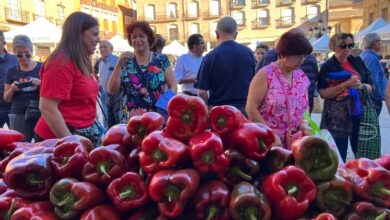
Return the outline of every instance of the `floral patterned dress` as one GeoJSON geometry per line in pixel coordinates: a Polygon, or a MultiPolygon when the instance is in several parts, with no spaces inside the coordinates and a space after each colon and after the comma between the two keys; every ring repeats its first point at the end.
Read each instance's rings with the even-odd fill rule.
{"type": "Polygon", "coordinates": [[[303,117],[303,113],[308,109],[308,88],[310,84],[310,81],[302,70],[295,70],[292,74],[292,88],[289,82],[275,62],[274,62],[265,67],[268,89],[262,104],[258,109],[261,115],[267,124],[280,138],[283,146],[286,146],[286,132],[288,127],[289,127],[287,111],[287,99],[283,89],[288,93],[290,110],[291,124],[291,128],[298,128],[299,125],[303,117]],[[281,82],[278,79],[277,74],[281,82]]]}
{"type": "Polygon", "coordinates": [[[170,65],[169,59],[165,54],[153,53],[151,61],[148,65],[139,65],[141,72],[136,69],[135,58],[128,60],[125,66],[121,71],[121,97],[119,117],[120,123],[127,123],[130,117],[137,115],[141,115],[146,112],[151,111],[155,111],[155,104],[162,93],[164,93],[166,85],[165,76],[165,71],[170,65]]]}

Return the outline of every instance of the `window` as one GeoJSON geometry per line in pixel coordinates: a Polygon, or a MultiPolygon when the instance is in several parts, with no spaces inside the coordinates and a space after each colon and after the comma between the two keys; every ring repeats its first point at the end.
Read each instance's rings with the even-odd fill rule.
{"type": "Polygon", "coordinates": [[[210,10],[210,14],[213,15],[220,15],[220,1],[218,0],[211,0],[210,10]]]}
{"type": "Polygon", "coordinates": [[[43,19],[46,15],[45,8],[45,2],[42,0],[34,0],[34,11],[35,11],[34,15],[35,19],[38,18],[43,17],[43,19]]]}
{"type": "Polygon", "coordinates": [[[210,35],[215,37],[216,35],[215,30],[216,32],[217,26],[217,22],[215,21],[211,23],[210,26],[210,35]]]}
{"type": "Polygon", "coordinates": [[[245,6],[245,0],[235,0],[234,3],[235,6],[245,6]]]}
{"type": "Polygon", "coordinates": [[[169,18],[176,18],[177,16],[177,9],[176,11],[177,5],[174,3],[169,3],[167,6],[167,14],[169,18]]]}
{"type": "Polygon", "coordinates": [[[282,23],[285,24],[292,24],[293,22],[293,9],[291,8],[286,8],[282,9],[282,23]]]}
{"type": "Polygon", "coordinates": [[[257,13],[257,19],[258,17],[257,21],[259,25],[267,25],[269,24],[268,19],[269,21],[268,16],[269,18],[268,14],[268,10],[258,10],[257,13]]]}
{"type": "Polygon", "coordinates": [[[8,14],[6,16],[9,18],[17,20],[21,20],[21,16],[20,5],[19,0],[8,0],[8,4],[9,8],[8,14]]]}
{"type": "Polygon", "coordinates": [[[189,17],[196,17],[200,16],[198,14],[199,11],[198,6],[198,2],[190,2],[189,5],[189,17]]]}
{"type": "Polygon", "coordinates": [[[65,19],[65,6],[64,6],[60,3],[61,4],[57,4],[58,12],[58,18],[62,21],[66,20],[65,19]]]}
{"type": "Polygon", "coordinates": [[[373,23],[374,19],[374,13],[372,12],[373,13],[369,13],[368,18],[368,24],[369,24],[373,23]]]}
{"type": "Polygon", "coordinates": [[[190,35],[194,34],[198,34],[200,31],[200,27],[198,23],[194,23],[190,24],[190,32],[189,30],[190,35]]]}
{"type": "Polygon", "coordinates": [[[339,23],[337,24],[335,24],[335,31],[336,35],[337,33],[341,33],[342,31],[341,24],[339,23]]]}
{"type": "Polygon", "coordinates": [[[238,12],[235,12],[233,15],[233,19],[235,19],[237,23],[237,25],[244,25],[245,21],[245,17],[244,12],[240,12],[242,11],[238,12]]]}
{"type": "Polygon", "coordinates": [[[115,34],[117,31],[117,25],[116,21],[112,21],[112,30],[115,34]]]}
{"type": "Polygon", "coordinates": [[[311,5],[307,6],[307,18],[308,20],[315,19],[319,14],[319,7],[315,5],[311,5]]]}
{"type": "Polygon", "coordinates": [[[381,12],[381,16],[384,20],[389,21],[388,18],[388,8],[383,8],[381,12]]]}
{"type": "Polygon", "coordinates": [[[147,5],[145,8],[145,19],[148,20],[155,20],[156,18],[155,10],[155,6],[153,5],[147,5]]]}
{"type": "Polygon", "coordinates": [[[169,27],[169,38],[171,41],[174,40],[178,40],[179,35],[178,34],[178,26],[174,24],[170,24],[169,27]]]}
{"type": "Polygon", "coordinates": [[[103,21],[103,29],[104,31],[108,31],[109,29],[108,25],[108,21],[109,20],[105,19],[103,21]]]}

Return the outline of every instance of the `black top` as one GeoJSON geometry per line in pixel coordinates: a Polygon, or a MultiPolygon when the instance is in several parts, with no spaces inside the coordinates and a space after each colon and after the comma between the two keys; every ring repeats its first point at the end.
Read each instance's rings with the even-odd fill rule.
{"type": "Polygon", "coordinates": [[[4,89],[4,85],[6,76],[8,69],[14,66],[18,65],[18,61],[15,55],[9,54],[6,50],[3,58],[0,58],[0,112],[5,111],[7,111],[8,112],[10,108],[10,104],[5,102],[3,98],[4,89]]]}

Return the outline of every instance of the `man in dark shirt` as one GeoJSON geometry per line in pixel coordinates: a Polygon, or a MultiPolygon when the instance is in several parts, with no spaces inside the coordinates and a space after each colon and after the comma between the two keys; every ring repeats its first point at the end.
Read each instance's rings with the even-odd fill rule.
{"type": "Polygon", "coordinates": [[[5,46],[6,44],[4,36],[3,31],[0,31],[0,128],[4,127],[5,122],[9,128],[10,124],[9,126],[9,120],[8,115],[10,111],[10,104],[4,101],[3,97],[4,89],[5,77],[8,70],[11,67],[18,65],[18,61],[15,55],[10,54],[6,51],[5,46]]]}
{"type": "Polygon", "coordinates": [[[237,23],[232,17],[225,17],[218,21],[216,33],[220,45],[206,55],[202,63],[197,76],[197,86],[199,96],[207,103],[209,107],[223,105],[232,105],[236,107],[245,114],[245,107],[250,83],[255,73],[255,59],[252,51],[248,48],[234,41],[237,35],[237,23]]]}

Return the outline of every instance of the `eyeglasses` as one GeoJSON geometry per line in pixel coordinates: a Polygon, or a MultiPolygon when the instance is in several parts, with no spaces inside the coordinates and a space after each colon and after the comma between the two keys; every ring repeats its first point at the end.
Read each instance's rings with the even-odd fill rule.
{"type": "Polygon", "coordinates": [[[305,60],[305,58],[308,56],[304,55],[292,55],[291,57],[296,61],[300,61],[305,60]]]}
{"type": "Polygon", "coordinates": [[[345,48],[351,49],[356,45],[353,43],[348,44],[342,43],[343,44],[339,44],[338,47],[342,49],[347,49],[345,48]]]}
{"type": "Polygon", "coordinates": [[[25,58],[29,59],[33,56],[32,55],[27,53],[25,54],[17,54],[16,57],[20,59],[21,58],[25,57],[25,58]]]}

